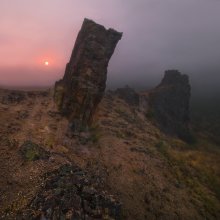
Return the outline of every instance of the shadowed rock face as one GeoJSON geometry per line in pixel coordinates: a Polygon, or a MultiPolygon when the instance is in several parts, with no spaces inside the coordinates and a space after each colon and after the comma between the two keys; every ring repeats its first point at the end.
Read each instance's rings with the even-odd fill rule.
{"type": "Polygon", "coordinates": [[[102,99],[106,86],[107,70],[108,64],[118,42],[121,38],[123,34],[111,29],[107,30],[102,26],[86,18],[79,33],[69,62],[66,66],[65,74],[62,80],[56,83],[55,88],[55,100],[60,111],[69,118],[73,128],[83,127],[90,124],[97,106],[102,99]]]}
{"type": "Polygon", "coordinates": [[[115,93],[118,97],[122,99],[128,104],[134,106],[138,106],[139,104],[139,96],[137,92],[136,94],[136,91],[128,86],[123,87],[125,88],[118,88],[115,92],[115,93]]]}
{"type": "Polygon", "coordinates": [[[192,137],[191,137],[189,129],[190,111],[189,112],[190,93],[191,89],[188,76],[182,74],[176,70],[169,70],[165,72],[165,75],[162,81],[155,89],[150,92],[149,97],[150,110],[153,116],[157,123],[164,132],[172,135],[176,135],[180,138],[186,141],[190,142],[192,137]]]}

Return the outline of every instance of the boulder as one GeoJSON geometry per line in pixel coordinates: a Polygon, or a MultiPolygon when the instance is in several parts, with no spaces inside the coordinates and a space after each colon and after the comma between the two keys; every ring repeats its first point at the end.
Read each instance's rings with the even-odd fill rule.
{"type": "Polygon", "coordinates": [[[93,117],[95,111],[104,94],[106,86],[107,70],[108,64],[118,42],[121,38],[123,34],[111,29],[106,29],[101,25],[97,24],[91,20],[85,19],[79,33],[69,62],[67,63],[65,73],[63,79],[55,83],[55,89],[54,98],[61,113],[66,116],[69,120],[73,129],[80,129],[86,127],[91,124],[93,117]]]}

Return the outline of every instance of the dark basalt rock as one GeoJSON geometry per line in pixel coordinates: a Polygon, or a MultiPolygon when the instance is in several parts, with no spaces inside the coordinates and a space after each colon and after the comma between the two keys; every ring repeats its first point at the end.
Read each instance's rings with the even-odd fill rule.
{"type": "Polygon", "coordinates": [[[139,95],[135,92],[136,91],[128,86],[123,87],[125,88],[118,88],[115,92],[116,95],[130,105],[134,106],[138,106],[139,104],[139,95]]]}
{"type": "Polygon", "coordinates": [[[66,66],[65,74],[62,80],[56,82],[55,87],[54,99],[59,109],[63,115],[67,116],[73,128],[84,127],[89,125],[92,121],[93,116],[97,106],[103,97],[106,86],[107,70],[108,64],[118,42],[121,38],[123,34],[111,29],[107,30],[102,26],[86,18],[79,33],[69,62],[66,66]]]}
{"type": "Polygon", "coordinates": [[[47,173],[45,176],[46,183],[41,190],[22,213],[22,219],[76,219],[80,220],[87,219],[120,219],[121,211],[121,204],[113,198],[114,197],[104,192],[95,188],[93,181],[85,171],[81,170],[78,166],[74,165],[63,165],[58,169],[53,172],[47,173]]]}
{"type": "Polygon", "coordinates": [[[175,135],[184,140],[188,142],[192,142],[192,136],[191,136],[189,127],[190,115],[189,106],[191,89],[188,76],[182,74],[176,70],[169,70],[165,71],[165,75],[161,83],[153,90],[149,94],[149,102],[150,108],[149,110],[159,126],[164,132],[173,135],[175,135]]]}

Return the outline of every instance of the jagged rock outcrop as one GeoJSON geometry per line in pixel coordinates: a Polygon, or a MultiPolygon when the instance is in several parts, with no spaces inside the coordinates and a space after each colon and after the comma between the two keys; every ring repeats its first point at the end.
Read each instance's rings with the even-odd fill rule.
{"type": "Polygon", "coordinates": [[[123,87],[125,88],[118,88],[115,92],[116,95],[130,105],[134,106],[138,106],[139,104],[139,94],[133,89],[128,86],[123,87]]]}
{"type": "Polygon", "coordinates": [[[189,83],[189,79],[187,75],[183,74],[176,70],[167,70],[161,83],[154,89],[149,93],[149,107],[148,111],[156,121],[160,128],[166,133],[177,136],[182,139],[188,142],[192,142],[192,137],[189,130],[190,112],[189,108],[191,88],[189,83]]]}
{"type": "Polygon", "coordinates": [[[118,42],[121,38],[123,34],[111,29],[106,30],[104,26],[98,24],[86,18],[79,33],[69,62],[66,66],[65,74],[62,80],[56,82],[54,97],[59,109],[61,113],[68,117],[73,129],[78,129],[86,126],[90,124],[97,106],[103,97],[106,86],[107,70],[108,64],[118,42]]]}

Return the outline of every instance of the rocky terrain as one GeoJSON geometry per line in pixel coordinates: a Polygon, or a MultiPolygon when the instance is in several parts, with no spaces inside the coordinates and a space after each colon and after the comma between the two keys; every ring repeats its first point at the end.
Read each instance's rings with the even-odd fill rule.
{"type": "Polygon", "coordinates": [[[29,219],[29,215],[39,220],[39,216],[51,216],[57,213],[57,217],[63,215],[68,219],[75,215],[88,216],[87,219],[97,218],[102,219],[157,219],[219,219],[219,148],[213,144],[201,139],[195,145],[190,145],[178,139],[164,134],[155,126],[151,118],[145,115],[140,109],[129,104],[123,99],[117,96],[117,92],[107,92],[100,104],[94,117],[95,121],[93,125],[89,130],[71,135],[68,130],[68,120],[60,115],[53,100],[53,90],[38,92],[27,92],[0,90],[0,120],[1,124],[0,133],[1,144],[0,171],[1,175],[0,184],[0,205],[1,219],[21,219],[22,214],[25,219],[29,219]],[[80,187],[88,191],[90,197],[87,209],[85,206],[87,199],[80,187]],[[67,167],[67,171],[63,170],[62,166],[67,167]],[[97,197],[98,198],[95,203],[91,202],[97,197]],[[99,202],[104,198],[106,203],[99,202]],[[49,204],[45,201],[54,201],[49,204]]]}
{"type": "Polygon", "coordinates": [[[220,213],[220,149],[218,145],[209,141],[191,130],[189,105],[190,99],[190,86],[188,77],[175,70],[166,71],[163,79],[159,86],[152,90],[139,93],[128,87],[104,92],[107,72],[107,65],[121,34],[111,29],[107,30],[103,27],[89,20],[85,20],[63,79],[56,83],[55,87],[42,91],[15,91],[0,89],[0,194],[0,219],[126,219],[130,220],[155,219],[220,219],[220,213]]]}

